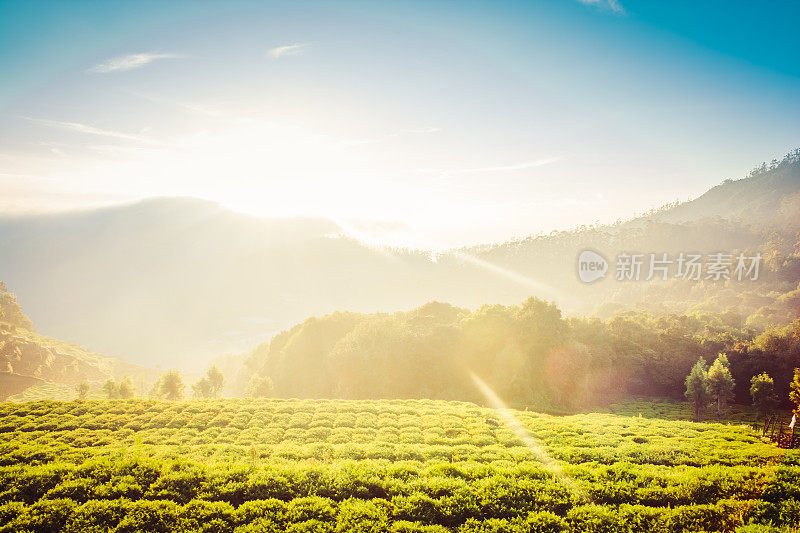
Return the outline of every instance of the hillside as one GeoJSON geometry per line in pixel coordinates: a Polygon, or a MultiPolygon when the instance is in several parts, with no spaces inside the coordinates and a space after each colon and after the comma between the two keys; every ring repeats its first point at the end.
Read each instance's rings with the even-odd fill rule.
{"type": "Polygon", "coordinates": [[[0,531],[84,531],[96,529],[119,531],[319,531],[378,531],[439,533],[624,531],[631,532],[738,531],[740,526],[752,524],[747,532],[794,526],[800,517],[800,452],[763,443],[750,427],[662,420],[604,414],[554,417],[531,412],[482,408],[468,403],[432,401],[371,401],[229,400],[198,402],[130,401],[0,404],[0,531]]]}
{"type": "Polygon", "coordinates": [[[0,364],[4,365],[0,377],[0,400],[22,392],[32,386],[48,384],[60,385],[71,389],[84,379],[97,386],[109,379],[130,376],[142,387],[156,379],[158,371],[126,362],[119,358],[97,354],[75,344],[43,336],[30,331],[16,329],[12,331],[0,331],[0,364]]]}
{"type": "Polygon", "coordinates": [[[343,237],[338,225],[321,219],[264,219],[238,214],[208,202],[184,199],[156,199],[101,210],[45,216],[0,218],[0,269],[42,332],[55,337],[72,339],[100,352],[110,353],[140,364],[157,365],[166,360],[177,366],[200,366],[212,356],[228,352],[240,352],[313,313],[333,311],[338,308],[374,311],[382,308],[409,307],[423,302],[431,295],[454,293],[463,284],[447,280],[426,253],[387,253],[343,237]]]}
{"type": "MultiPolygon", "coordinates": [[[[555,305],[531,298],[515,306],[485,305],[473,311],[434,301],[411,311],[388,314],[335,313],[306,320],[254,349],[238,368],[227,366],[228,394],[293,398],[385,399],[420,398],[485,402],[474,382],[475,375],[490,386],[509,406],[558,413],[601,407],[625,397],[640,396],[684,398],[686,376],[701,357],[710,365],[723,353],[732,378],[732,401],[746,405],[751,404],[750,385],[752,377],[766,371],[773,380],[777,403],[788,406],[790,381],[800,362],[800,319],[758,334],[751,318],[731,313],[699,312],[657,315],[642,311],[622,312],[607,320],[566,318],[555,305]]],[[[794,291],[795,303],[800,299],[800,291],[794,291]]]]}
{"type": "MultiPolygon", "coordinates": [[[[69,339],[98,352],[114,354],[133,363],[152,366],[168,361],[170,366],[197,370],[212,358],[227,353],[242,353],[308,317],[340,311],[371,313],[410,309],[436,299],[472,309],[487,303],[514,304],[534,295],[557,303],[566,313],[611,316],[619,310],[643,308],[658,312],[684,312],[698,305],[719,312],[730,309],[747,316],[797,288],[800,277],[800,250],[798,246],[800,159],[795,151],[780,163],[760,168],[745,179],[723,183],[696,200],[611,226],[589,226],[510,242],[453,250],[432,256],[430,252],[376,248],[345,236],[346,232],[334,221],[310,218],[272,219],[237,214],[210,202],[190,199],[162,198],[93,210],[46,215],[0,216],[0,274],[13,285],[26,310],[42,332],[52,337],[69,339]],[[611,276],[590,285],[580,283],[575,273],[577,256],[583,249],[597,250],[611,262],[620,252],[663,253],[761,252],[766,260],[759,283],[709,282],[619,283],[611,276]]],[[[785,308],[768,311],[785,317],[785,308]]]]}
{"type": "Polygon", "coordinates": [[[34,387],[45,387],[49,385],[58,385],[71,388],[84,379],[92,383],[101,383],[110,378],[118,378],[125,375],[148,381],[155,379],[154,371],[128,363],[118,358],[97,354],[75,344],[40,335],[32,331],[33,326],[17,303],[13,293],[9,293],[4,283],[0,282],[0,401],[34,387]]]}
{"type": "Polygon", "coordinates": [[[748,221],[753,225],[763,224],[784,225],[788,223],[797,228],[800,224],[798,217],[800,204],[800,149],[796,149],[780,161],[773,161],[769,165],[765,163],[753,170],[747,178],[736,180],[729,180],[711,189],[696,199],[652,215],[649,219],[675,223],[716,217],[748,221]]]}
{"type": "MultiPolygon", "coordinates": [[[[655,210],[641,217],[607,226],[584,226],[571,231],[557,232],[504,243],[472,248],[464,252],[489,263],[549,284],[562,292],[553,298],[562,308],[574,314],[598,315],[607,318],[624,309],[645,309],[660,313],[681,313],[697,308],[719,312],[730,310],[747,317],[774,302],[776,296],[797,290],[800,274],[800,151],[794,150],[781,161],[759,167],[742,180],[729,180],[695,200],[655,210]],[[591,284],[582,283],[575,274],[575,262],[579,254],[586,249],[600,252],[613,266],[619,254],[643,254],[645,261],[640,280],[646,279],[649,254],[665,254],[673,261],[671,275],[676,274],[675,259],[682,253],[708,256],[715,253],[763,255],[758,282],[730,280],[718,282],[681,280],[674,278],[643,283],[616,281],[613,269],[604,279],[591,284]]],[[[800,316],[800,308],[794,303],[789,311],[791,316],[800,316]]]]}

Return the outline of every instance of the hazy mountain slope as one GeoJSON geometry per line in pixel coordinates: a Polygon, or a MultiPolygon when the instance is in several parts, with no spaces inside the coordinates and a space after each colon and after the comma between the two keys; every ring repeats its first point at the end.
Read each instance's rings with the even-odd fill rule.
{"type": "Polygon", "coordinates": [[[103,209],[57,215],[0,219],[0,271],[13,286],[36,325],[49,335],[75,340],[94,349],[146,365],[188,366],[224,352],[241,352],[307,316],[342,309],[370,311],[413,307],[433,297],[473,296],[471,304],[479,303],[488,284],[509,282],[481,274],[476,268],[453,269],[432,262],[428,253],[386,252],[343,237],[337,224],[321,219],[265,219],[238,214],[208,202],[185,199],[157,199],[103,209]]]}
{"type": "Polygon", "coordinates": [[[0,377],[4,385],[0,394],[0,399],[23,390],[12,390],[14,381],[25,382],[27,386],[32,386],[38,380],[68,385],[73,385],[84,379],[96,382],[101,382],[114,376],[113,364],[110,358],[104,358],[80,349],[64,351],[63,346],[55,346],[56,342],[45,337],[38,336],[26,331],[0,331],[0,362],[2,366],[0,377]],[[23,378],[37,378],[32,381],[23,378]]]}
{"type": "MultiPolygon", "coordinates": [[[[757,297],[774,291],[785,293],[796,289],[800,276],[800,243],[797,235],[800,230],[800,152],[794,151],[779,163],[758,168],[748,178],[724,183],[695,200],[660,210],[640,218],[610,226],[589,226],[490,246],[473,248],[465,251],[490,263],[547,283],[562,291],[556,299],[561,307],[570,312],[596,312],[599,305],[615,302],[629,306],[637,305],[664,311],[682,311],[696,304],[714,302],[714,308],[732,308],[748,314],[760,305],[757,297]],[[720,252],[736,255],[739,251],[753,256],[758,250],[764,255],[759,283],[730,281],[723,282],[672,280],[665,282],[620,282],[614,279],[616,258],[621,253],[642,254],[645,262],[649,262],[649,254],[667,254],[673,261],[681,253],[710,254],[720,252]],[[582,284],[575,273],[578,254],[587,249],[597,251],[609,261],[610,269],[606,278],[591,284],[582,284]]],[[[646,263],[640,276],[643,281],[648,274],[646,263]]]]}
{"type": "Polygon", "coordinates": [[[635,304],[642,301],[665,310],[684,309],[718,297],[724,306],[759,306],[761,292],[790,292],[797,284],[792,268],[779,266],[792,258],[795,236],[800,158],[795,152],[780,163],[754,172],[749,178],[723,184],[694,201],[620,225],[583,228],[494,245],[469,248],[442,254],[432,261],[429,253],[378,249],[342,236],[342,229],[331,220],[307,218],[280,219],[260,218],[235,213],[210,202],[190,199],[163,198],[93,210],[44,216],[0,217],[0,275],[14,287],[29,316],[44,334],[77,342],[99,352],[113,354],[143,365],[198,367],[216,355],[243,352],[304,319],[341,310],[372,313],[410,309],[435,299],[471,309],[485,303],[515,304],[532,295],[556,301],[565,312],[593,312],[603,303],[635,304]],[[661,284],[617,283],[611,271],[606,279],[587,286],[576,277],[576,256],[586,248],[597,250],[612,262],[619,252],[657,253],[750,251],[762,248],[777,228],[780,237],[770,251],[776,274],[759,287],[681,283],[666,289],[661,284]],[[743,223],[740,214],[764,212],[772,217],[751,216],[743,223]],[[717,217],[736,214],[736,221],[717,217]]]}
{"type": "Polygon", "coordinates": [[[747,178],[736,180],[727,180],[694,200],[686,202],[666,211],[652,215],[649,219],[667,222],[682,222],[711,217],[719,217],[749,221],[756,223],[779,223],[785,220],[780,216],[786,214],[787,200],[796,202],[797,198],[790,198],[800,192],[800,148],[790,153],[780,162],[774,161],[769,165],[765,164],[753,170],[747,178]]]}

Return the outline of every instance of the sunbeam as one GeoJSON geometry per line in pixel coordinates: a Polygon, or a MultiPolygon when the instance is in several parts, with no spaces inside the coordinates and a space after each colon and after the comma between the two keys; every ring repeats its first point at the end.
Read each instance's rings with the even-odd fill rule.
{"type": "Polygon", "coordinates": [[[571,493],[586,502],[592,501],[587,493],[578,485],[576,481],[563,471],[560,462],[550,456],[544,448],[519,420],[515,416],[512,409],[508,408],[500,397],[479,377],[473,371],[467,371],[479,390],[502,418],[504,422],[515,434],[520,440],[534,455],[547,471],[560,481],[571,493]]]}

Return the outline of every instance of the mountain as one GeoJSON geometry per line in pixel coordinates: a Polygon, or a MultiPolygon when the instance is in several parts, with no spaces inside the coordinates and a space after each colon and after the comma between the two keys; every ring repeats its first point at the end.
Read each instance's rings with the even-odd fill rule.
{"type": "MultiPolygon", "coordinates": [[[[643,216],[605,226],[583,226],[575,229],[465,250],[469,255],[512,272],[524,273],[533,280],[544,280],[562,292],[556,300],[562,308],[574,314],[603,314],[624,308],[640,307],[661,312],[681,312],[699,305],[711,310],[731,309],[745,317],[774,301],[774,294],[789,293],[797,288],[800,275],[800,150],[794,150],[781,161],[758,167],[745,179],[726,181],[694,200],[653,210],[643,216]],[[675,279],[676,259],[681,254],[701,254],[706,259],[716,253],[730,254],[733,259],[740,253],[750,257],[758,253],[762,254],[758,279],[708,281],[704,276],[696,282],[675,279]],[[641,280],[647,279],[650,254],[673,261],[669,280],[644,283],[617,281],[613,265],[620,254],[642,254],[643,262],[641,280]],[[583,250],[591,250],[601,254],[609,263],[610,271],[604,279],[590,284],[582,283],[576,274],[576,260],[583,250]]],[[[784,324],[788,309],[774,309],[784,324]]]]}
{"type": "MultiPolygon", "coordinates": [[[[229,352],[241,352],[311,314],[322,314],[343,308],[373,312],[397,307],[408,308],[423,303],[432,296],[449,297],[461,292],[474,269],[465,274],[441,267],[425,252],[380,250],[344,236],[343,230],[330,220],[310,218],[272,219],[238,214],[209,202],[191,199],[163,198],[101,209],[48,215],[0,218],[0,271],[13,287],[40,330],[54,337],[71,339],[100,352],[113,354],[139,364],[190,367],[203,365],[210,357],[229,352]]],[[[483,283],[474,283],[474,301],[482,301],[483,283]]]]}
{"type": "Polygon", "coordinates": [[[800,153],[795,151],[782,161],[761,167],[742,180],[726,182],[694,200],[611,226],[588,226],[510,242],[465,248],[434,255],[429,252],[378,248],[347,237],[341,225],[323,218],[264,218],[235,213],[209,201],[182,198],[159,198],[99,209],[43,215],[0,216],[0,275],[11,284],[39,330],[52,337],[70,339],[94,351],[113,354],[140,365],[199,369],[214,357],[229,353],[242,353],[308,317],[325,315],[338,310],[366,313],[410,310],[434,299],[473,309],[485,303],[515,304],[533,295],[553,301],[567,313],[608,313],[621,308],[643,305],[666,311],[706,305],[746,309],[746,316],[775,300],[764,295],[794,290],[800,277],[800,251],[797,247],[800,153]],[[585,285],[576,276],[576,258],[585,249],[595,250],[611,261],[621,252],[658,253],[764,251],[765,265],[760,283],[617,283],[612,270],[604,280],[585,285]]]}
{"type": "Polygon", "coordinates": [[[796,149],[780,161],[773,161],[769,166],[765,163],[753,170],[747,178],[736,180],[728,180],[708,191],[697,199],[686,202],[650,216],[651,219],[667,222],[683,222],[716,217],[755,221],[759,223],[784,224],[800,225],[800,210],[800,149],[796,149]]]}

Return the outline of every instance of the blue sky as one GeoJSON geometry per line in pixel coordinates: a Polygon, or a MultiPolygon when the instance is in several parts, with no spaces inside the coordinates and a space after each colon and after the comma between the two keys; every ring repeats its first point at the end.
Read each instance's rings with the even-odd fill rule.
{"type": "Polygon", "coordinates": [[[629,216],[638,210],[695,196],[724,179],[743,177],[750,168],[800,145],[800,2],[661,2],[552,0],[535,2],[0,2],[0,187],[0,210],[17,211],[72,208],[163,195],[207,197],[239,210],[267,216],[313,215],[337,219],[358,235],[387,242],[434,247],[489,241],[629,216]]]}

